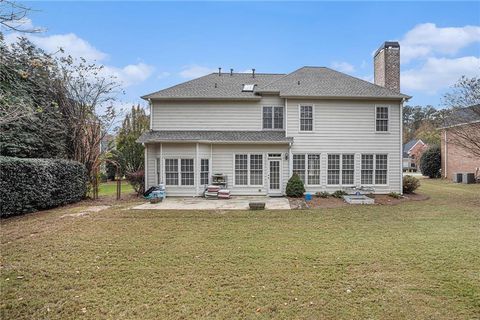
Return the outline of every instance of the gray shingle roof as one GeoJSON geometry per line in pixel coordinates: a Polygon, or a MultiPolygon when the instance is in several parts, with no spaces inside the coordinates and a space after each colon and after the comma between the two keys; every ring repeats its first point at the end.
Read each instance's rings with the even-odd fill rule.
{"type": "Polygon", "coordinates": [[[196,98],[207,99],[261,99],[253,92],[242,92],[243,84],[255,84],[255,90],[284,76],[284,74],[256,74],[253,78],[251,73],[233,73],[231,76],[230,73],[222,73],[220,77],[218,73],[214,73],[182,83],[166,89],[150,94],[143,96],[144,99],[192,99],[196,98]]]}
{"type": "Polygon", "coordinates": [[[457,108],[452,110],[450,114],[448,114],[444,120],[443,124],[441,128],[456,126],[466,124],[478,122],[480,121],[480,104],[476,104],[478,105],[473,105],[468,107],[462,108],[457,108]]]}
{"type": "Polygon", "coordinates": [[[408,152],[419,140],[420,139],[413,139],[411,140],[405,144],[404,143],[403,150],[403,156],[404,158],[408,158],[409,157],[408,152]]]}
{"type": "Polygon", "coordinates": [[[174,86],[142,97],[146,99],[260,99],[258,93],[267,92],[277,93],[283,97],[354,98],[381,98],[394,99],[409,98],[409,96],[401,94],[363,80],[325,67],[303,67],[289,74],[255,74],[254,79],[251,73],[222,73],[221,75],[214,73],[195,79],[174,86]],[[243,84],[256,84],[254,92],[242,92],[243,84]]]}
{"type": "Polygon", "coordinates": [[[285,131],[203,131],[199,130],[193,131],[180,131],[152,130],[145,133],[136,141],[140,143],[159,142],[164,142],[173,141],[177,142],[182,141],[194,141],[217,142],[219,143],[224,142],[255,142],[259,143],[263,142],[268,143],[285,143],[293,141],[292,138],[287,138],[285,135],[285,131]]]}
{"type": "Polygon", "coordinates": [[[303,67],[259,89],[258,92],[278,92],[280,96],[289,97],[344,97],[367,98],[409,98],[409,96],[397,93],[381,86],[376,85],[364,80],[324,67],[303,67]]]}

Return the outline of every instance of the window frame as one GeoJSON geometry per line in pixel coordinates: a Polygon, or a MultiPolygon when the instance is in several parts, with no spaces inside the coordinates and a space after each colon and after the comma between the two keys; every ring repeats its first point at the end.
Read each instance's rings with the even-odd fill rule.
{"type": "Polygon", "coordinates": [[[306,133],[306,134],[315,132],[315,105],[313,104],[299,104],[298,107],[298,132],[304,134],[302,133],[306,133]],[[311,107],[312,109],[312,130],[302,130],[302,126],[301,119],[302,121],[301,114],[302,113],[301,111],[302,107],[311,107]]]}
{"type": "Polygon", "coordinates": [[[208,158],[201,158],[200,161],[200,177],[199,182],[200,180],[200,186],[208,185],[210,182],[210,159],[208,158]],[[202,182],[204,178],[205,177],[201,176],[205,174],[207,174],[207,178],[206,176],[207,181],[206,183],[202,183],[202,182]],[[203,162],[206,161],[207,161],[207,171],[204,171],[204,166],[203,162]]]}
{"type": "MultiPolygon", "coordinates": [[[[360,184],[364,186],[388,186],[389,184],[389,154],[387,153],[363,153],[361,154],[360,165],[360,171],[363,171],[362,166],[362,156],[365,155],[373,155],[372,184],[366,184],[362,183],[362,180],[360,179],[360,184]],[[380,156],[378,155],[386,156],[386,175],[385,179],[386,183],[385,184],[381,184],[377,183],[376,178],[377,166],[376,161],[377,163],[377,156],[380,156]]],[[[360,178],[362,173],[360,172],[360,178]]]]}
{"type": "MultiPolygon", "coordinates": [[[[355,154],[353,153],[329,153],[327,154],[326,173],[326,185],[329,186],[335,186],[350,187],[355,186],[355,154]],[[339,177],[338,179],[339,183],[337,184],[329,184],[328,182],[328,178],[329,164],[328,159],[330,155],[338,155],[339,157],[338,161],[339,161],[338,173],[339,177]],[[343,181],[344,180],[343,173],[344,169],[343,166],[344,156],[352,156],[353,162],[353,182],[348,184],[343,181]]],[[[350,170],[352,169],[347,169],[350,170]]]]}
{"type": "Polygon", "coordinates": [[[286,127],[285,120],[285,110],[284,106],[274,105],[264,105],[261,107],[262,119],[262,130],[281,131],[285,130],[285,125],[286,127]],[[271,128],[265,128],[264,123],[265,119],[264,114],[264,109],[266,108],[271,108],[271,128]],[[275,109],[282,109],[282,127],[280,128],[275,128],[275,109]]]}
{"type": "Polygon", "coordinates": [[[195,187],[197,182],[196,173],[196,167],[195,158],[193,157],[165,157],[163,160],[163,174],[166,187],[167,186],[186,188],[190,188],[195,187]],[[193,184],[191,185],[186,185],[182,184],[182,163],[181,165],[182,160],[192,160],[193,164],[193,184]],[[167,184],[166,173],[167,175],[166,166],[167,160],[176,160],[177,162],[177,184],[167,184]]]}
{"type": "Polygon", "coordinates": [[[234,153],[233,156],[233,184],[234,186],[243,187],[264,187],[265,185],[265,154],[263,153],[257,153],[253,152],[255,153],[234,153]],[[238,155],[247,155],[247,184],[237,184],[236,173],[236,168],[235,163],[237,154],[238,155]],[[261,156],[261,170],[262,184],[251,184],[251,156],[253,155],[257,156],[261,156]]]}
{"type": "Polygon", "coordinates": [[[386,134],[390,133],[390,117],[391,119],[390,112],[390,105],[375,105],[374,112],[374,129],[375,133],[382,134],[386,134]],[[385,131],[381,131],[377,130],[377,120],[386,120],[387,122],[387,130],[385,131]],[[387,118],[385,119],[378,119],[377,116],[377,112],[378,108],[386,108],[387,110],[387,118]]]}
{"type": "MultiPolygon", "coordinates": [[[[303,162],[303,171],[304,179],[302,180],[305,186],[313,187],[317,187],[322,185],[322,172],[321,168],[322,164],[322,154],[320,153],[293,153],[292,156],[292,174],[300,170],[295,170],[293,161],[295,156],[302,156],[304,157],[303,162]],[[319,175],[319,183],[317,184],[310,184],[308,180],[309,172],[308,162],[310,154],[311,155],[320,157],[319,158],[319,169],[318,167],[319,175]]],[[[314,170],[316,169],[311,169],[314,170]]]]}

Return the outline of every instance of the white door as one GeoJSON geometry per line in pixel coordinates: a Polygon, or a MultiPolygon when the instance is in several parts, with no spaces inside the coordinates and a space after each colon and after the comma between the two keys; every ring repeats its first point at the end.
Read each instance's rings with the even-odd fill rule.
{"type": "Polygon", "coordinates": [[[269,169],[268,176],[268,193],[271,194],[281,194],[281,160],[274,160],[270,159],[269,161],[268,159],[269,164],[268,169],[269,169]]]}

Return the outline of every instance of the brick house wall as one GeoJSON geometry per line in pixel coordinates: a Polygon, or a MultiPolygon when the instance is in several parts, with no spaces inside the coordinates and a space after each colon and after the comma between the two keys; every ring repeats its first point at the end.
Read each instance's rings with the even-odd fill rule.
{"type": "Polygon", "coordinates": [[[409,154],[412,159],[412,163],[413,161],[418,169],[420,163],[420,159],[424,151],[428,149],[428,145],[421,142],[419,142],[412,148],[409,154]]]}
{"type": "Polygon", "coordinates": [[[449,141],[449,134],[448,129],[443,129],[441,136],[441,149],[442,175],[444,178],[453,179],[453,174],[459,172],[471,172],[475,173],[478,167],[480,169],[480,158],[469,153],[465,150],[457,146],[449,141]]]}

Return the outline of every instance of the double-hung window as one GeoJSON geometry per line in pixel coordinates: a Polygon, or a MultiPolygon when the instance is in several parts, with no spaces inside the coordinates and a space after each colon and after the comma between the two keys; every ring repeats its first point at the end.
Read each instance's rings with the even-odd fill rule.
{"type": "Polygon", "coordinates": [[[328,154],[327,173],[327,184],[332,185],[354,185],[354,154],[328,154]]]}
{"type": "Polygon", "coordinates": [[[388,158],[387,154],[362,154],[361,167],[361,184],[372,184],[383,185],[387,184],[388,158]]]}
{"type": "Polygon", "coordinates": [[[263,185],[263,154],[235,154],[235,185],[263,185]]]}
{"type": "Polygon", "coordinates": [[[178,185],[179,180],[178,163],[178,159],[165,159],[165,171],[166,185],[178,185]]]}
{"type": "Polygon", "coordinates": [[[293,173],[298,175],[303,182],[305,182],[305,155],[303,154],[294,154],[293,157],[293,173]]]}
{"type": "Polygon", "coordinates": [[[313,106],[309,105],[301,105],[300,108],[300,113],[299,117],[300,123],[300,131],[313,131],[313,106]]]}
{"type": "Polygon", "coordinates": [[[307,167],[308,165],[307,176],[307,184],[310,185],[320,185],[320,154],[308,154],[308,160],[307,167]]]}
{"type": "Polygon", "coordinates": [[[190,186],[194,185],[195,178],[194,177],[194,159],[165,159],[165,181],[166,185],[175,185],[190,186]]]}
{"type": "Polygon", "coordinates": [[[280,106],[264,106],[263,109],[263,129],[283,129],[284,117],[284,108],[280,106]]]}
{"type": "Polygon", "coordinates": [[[375,118],[376,122],[376,132],[388,132],[389,130],[389,108],[386,106],[377,106],[376,109],[375,118]]]}
{"type": "Polygon", "coordinates": [[[207,185],[209,182],[209,159],[201,159],[200,181],[200,184],[203,185],[207,185]]]}

